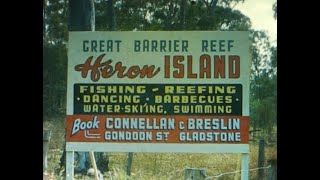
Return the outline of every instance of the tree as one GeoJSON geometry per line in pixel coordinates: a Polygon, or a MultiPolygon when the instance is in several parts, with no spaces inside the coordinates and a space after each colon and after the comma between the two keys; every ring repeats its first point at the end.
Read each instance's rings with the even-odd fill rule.
{"type": "Polygon", "coordinates": [[[250,99],[250,105],[251,119],[253,123],[253,129],[259,128],[264,129],[265,135],[269,134],[269,135],[273,132],[273,128],[276,124],[277,115],[277,95],[276,91],[277,87],[277,62],[276,47],[271,46],[268,37],[264,31],[251,31],[252,48],[252,68],[250,87],[251,94],[250,99]]]}
{"type": "Polygon", "coordinates": [[[44,0],[43,21],[43,33],[43,99],[43,109],[44,116],[60,116],[65,114],[66,102],[66,98],[67,62],[67,52],[66,48],[67,32],[67,1],[44,0]]]}
{"type": "Polygon", "coordinates": [[[68,26],[69,24],[68,30],[71,31],[94,31],[95,29],[95,17],[94,0],[69,0],[69,22],[68,26]]]}
{"type": "Polygon", "coordinates": [[[66,102],[66,97],[65,99],[66,91],[66,81],[67,71],[66,73],[67,61],[66,62],[67,55],[66,48],[61,44],[53,45],[44,41],[43,50],[43,97],[44,101],[43,106],[43,110],[44,116],[48,115],[53,116],[60,116],[65,114],[66,102]]]}
{"type": "Polygon", "coordinates": [[[68,4],[68,1],[62,0],[64,1],[50,0],[44,0],[43,19],[43,24],[44,28],[43,39],[45,43],[49,43],[54,45],[58,45],[65,44],[67,40],[68,31],[67,26],[68,4]]]}
{"type": "Polygon", "coordinates": [[[245,16],[238,11],[234,10],[231,6],[232,3],[244,2],[240,0],[226,0],[206,1],[204,0],[195,2],[184,0],[165,0],[161,1],[151,0],[118,0],[115,4],[115,11],[117,15],[116,20],[118,30],[179,30],[183,29],[188,30],[228,30],[228,28],[235,28],[237,19],[244,25],[241,29],[248,30],[251,26],[250,19],[245,16]],[[215,13],[212,13],[213,9],[215,13]]]}
{"type": "Polygon", "coordinates": [[[274,14],[274,18],[277,19],[277,0],[273,5],[272,10],[273,8],[274,14]]]}

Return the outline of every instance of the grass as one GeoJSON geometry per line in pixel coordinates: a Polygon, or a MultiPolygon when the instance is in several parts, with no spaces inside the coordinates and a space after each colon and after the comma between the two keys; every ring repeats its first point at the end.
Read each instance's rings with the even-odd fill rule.
{"type": "MultiPolygon", "coordinates": [[[[232,172],[237,170],[237,163],[239,163],[240,157],[238,154],[201,154],[193,153],[195,154],[173,153],[134,153],[132,167],[131,176],[127,178],[126,171],[128,153],[108,153],[109,159],[109,167],[110,171],[104,174],[107,179],[111,179],[111,175],[114,180],[120,180],[124,179],[133,180],[152,180],[165,179],[172,180],[184,178],[184,172],[185,168],[203,168],[207,170],[207,177],[215,176],[227,172],[232,172]]],[[[50,122],[46,122],[43,126],[51,129],[53,131],[48,158],[48,172],[53,172],[54,168],[58,166],[60,156],[61,156],[64,139],[64,125],[63,123],[52,126],[50,122]]],[[[257,168],[258,164],[258,143],[250,143],[250,169],[257,168]]],[[[277,146],[275,145],[265,147],[265,160],[272,159],[277,159],[277,146]]],[[[222,175],[219,180],[233,179],[235,174],[222,175]]],[[[257,179],[257,171],[250,171],[250,179],[257,179]]],[[[78,177],[74,179],[90,179],[83,177],[78,177]]],[[[211,179],[217,179],[216,177],[211,179]]]]}

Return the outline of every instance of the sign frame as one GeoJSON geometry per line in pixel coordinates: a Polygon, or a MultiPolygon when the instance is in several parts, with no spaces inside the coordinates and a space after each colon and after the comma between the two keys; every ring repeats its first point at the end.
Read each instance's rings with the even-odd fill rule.
{"type": "MultiPolygon", "coordinates": [[[[226,72],[227,79],[211,78],[208,80],[204,78],[199,80],[199,74],[197,79],[188,79],[189,75],[184,74],[182,78],[176,75],[178,79],[172,80],[175,75],[163,72],[165,77],[153,75],[154,79],[150,78],[142,83],[151,84],[155,82],[163,82],[164,85],[170,83],[182,84],[191,83],[189,84],[197,83],[201,85],[213,80],[217,84],[232,84],[239,83],[243,85],[242,94],[242,112],[241,116],[249,117],[249,87],[250,65],[249,42],[249,33],[246,31],[199,31],[160,31],[152,32],[148,31],[138,32],[99,32],[81,31],[79,32],[69,32],[68,67],[67,109],[67,118],[74,115],[74,84],[79,83],[90,83],[94,84],[106,81],[113,83],[123,84],[130,83],[136,84],[141,83],[141,79],[128,78],[128,73],[126,78],[124,74],[116,76],[106,79],[101,78],[107,74],[99,74],[99,80],[97,74],[84,76],[85,63],[81,64],[73,64],[77,61],[83,61],[86,59],[76,59],[87,53],[97,55],[94,51],[97,51],[97,47],[93,48],[91,43],[91,47],[85,50],[84,45],[86,40],[90,44],[88,39],[101,38],[112,39],[113,44],[110,52],[105,52],[105,54],[115,54],[113,58],[125,57],[135,57],[133,54],[142,58],[143,63],[154,54],[156,60],[161,56],[168,56],[181,55],[186,56],[194,53],[205,54],[225,55],[230,57],[233,54],[239,55],[241,59],[240,63],[241,73],[238,79],[233,77],[236,73],[231,73],[236,67],[229,68],[226,72]],[[156,53],[154,48],[150,45],[146,52],[141,50],[145,47],[140,46],[139,50],[135,45],[130,49],[128,44],[134,44],[137,39],[143,42],[148,38],[152,39],[151,44],[156,41],[160,42],[164,37],[167,43],[172,41],[174,48],[170,47],[170,52],[160,52],[160,44],[156,53]],[[205,42],[206,38],[212,36],[211,45],[214,41],[220,43],[225,40],[224,45],[218,44],[219,48],[215,46],[209,46],[209,41],[205,42]],[[82,51],[88,51],[79,53],[80,48],[74,48],[82,41],[82,51]],[[121,53],[123,47],[130,52],[121,53]],[[178,46],[174,45],[174,41],[181,42],[178,46]],[[194,45],[196,40],[198,40],[198,48],[194,45]],[[121,37],[121,42],[113,37],[121,37]],[[237,49],[235,51],[229,50],[233,48],[237,49]],[[230,45],[231,42],[235,44],[230,45]]],[[[247,180],[249,176],[249,144],[196,144],[158,143],[112,143],[90,142],[70,142],[66,141],[66,156],[67,160],[66,171],[66,176],[68,180],[73,178],[74,151],[116,152],[156,152],[163,153],[168,152],[191,153],[241,153],[241,180],[247,180]]],[[[100,58],[103,62],[108,59],[100,58]]],[[[109,40],[105,40],[108,46],[109,40]]],[[[132,68],[134,63],[129,64],[132,68]]],[[[100,52],[102,50],[100,45],[100,52]]]]}

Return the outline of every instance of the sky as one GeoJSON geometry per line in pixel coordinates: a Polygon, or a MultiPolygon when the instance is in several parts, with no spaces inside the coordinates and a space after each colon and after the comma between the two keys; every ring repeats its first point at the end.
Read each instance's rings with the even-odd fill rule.
{"type": "Polygon", "coordinates": [[[276,0],[245,0],[245,2],[243,3],[238,3],[235,7],[235,9],[237,9],[250,18],[252,25],[253,29],[258,30],[265,30],[269,36],[272,43],[276,43],[277,37],[277,20],[273,18],[274,12],[272,9],[272,6],[276,0]]]}

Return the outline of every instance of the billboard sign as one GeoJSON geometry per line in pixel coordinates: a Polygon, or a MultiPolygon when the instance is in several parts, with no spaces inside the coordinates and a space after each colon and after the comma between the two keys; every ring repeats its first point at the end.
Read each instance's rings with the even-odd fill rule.
{"type": "Polygon", "coordinates": [[[67,100],[67,129],[66,133],[67,151],[104,151],[127,152],[190,152],[199,153],[204,152],[247,153],[249,149],[249,78],[250,74],[249,51],[249,33],[240,31],[224,32],[206,31],[172,31],[168,32],[158,31],[150,32],[70,32],[68,48],[68,77],[67,100]]]}

